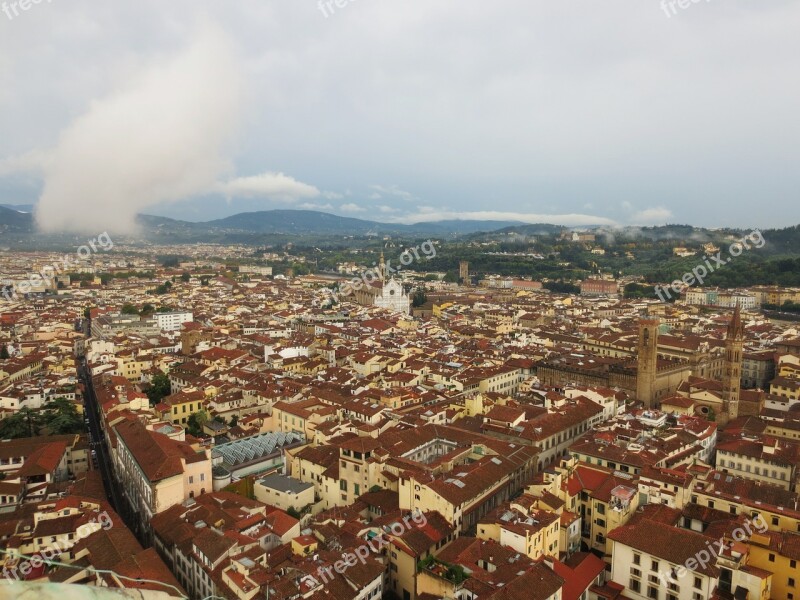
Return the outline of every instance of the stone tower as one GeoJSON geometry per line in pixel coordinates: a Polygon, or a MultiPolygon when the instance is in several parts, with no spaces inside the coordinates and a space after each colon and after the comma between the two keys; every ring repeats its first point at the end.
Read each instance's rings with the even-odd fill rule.
{"type": "Polygon", "coordinates": [[[469,266],[469,261],[461,261],[459,267],[459,274],[462,284],[466,285],[470,285],[469,266]]]}
{"type": "Polygon", "coordinates": [[[739,412],[741,377],[743,358],[744,328],[741,319],[740,308],[737,303],[733,316],[728,327],[725,348],[725,359],[723,381],[723,400],[724,412],[727,420],[737,419],[739,412]]]}
{"type": "Polygon", "coordinates": [[[658,318],[642,318],[639,322],[638,357],[636,386],[637,392],[637,399],[643,402],[646,408],[652,408],[655,401],[655,386],[657,370],[658,346],[658,334],[660,322],[658,318]]]}

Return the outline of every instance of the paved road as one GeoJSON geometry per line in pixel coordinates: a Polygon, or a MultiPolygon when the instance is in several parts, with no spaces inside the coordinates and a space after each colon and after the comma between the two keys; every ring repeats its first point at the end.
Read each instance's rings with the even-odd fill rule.
{"type": "Polygon", "coordinates": [[[96,460],[100,470],[108,499],[116,511],[121,514],[122,507],[121,496],[111,466],[111,461],[104,437],[100,426],[99,407],[94,388],[86,366],[81,362],[78,368],[80,378],[84,384],[85,389],[84,406],[85,417],[89,420],[89,430],[92,442],[91,447],[96,453],[96,460]]]}

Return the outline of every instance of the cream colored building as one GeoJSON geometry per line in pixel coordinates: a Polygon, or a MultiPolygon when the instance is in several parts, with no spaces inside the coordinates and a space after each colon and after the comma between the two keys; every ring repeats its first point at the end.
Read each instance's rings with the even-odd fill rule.
{"type": "Polygon", "coordinates": [[[113,427],[115,442],[112,453],[115,471],[129,509],[137,516],[140,532],[150,534],[149,521],[154,515],[212,489],[211,460],[209,449],[197,452],[188,443],[176,441],[164,435],[150,431],[138,420],[129,420],[113,427]]]}
{"type": "Polygon", "coordinates": [[[257,500],[285,511],[293,509],[299,512],[314,503],[314,486],[310,483],[305,483],[294,478],[276,473],[255,481],[254,486],[254,495],[257,500]]]}

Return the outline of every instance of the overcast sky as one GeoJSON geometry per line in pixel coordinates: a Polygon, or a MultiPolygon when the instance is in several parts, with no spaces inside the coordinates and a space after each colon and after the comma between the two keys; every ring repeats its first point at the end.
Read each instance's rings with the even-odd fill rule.
{"type": "Polygon", "coordinates": [[[137,211],[200,221],[249,210],[308,208],[374,220],[411,222],[444,218],[514,219],[574,225],[604,223],[633,224],[688,223],[705,226],[784,226],[800,222],[800,1],[704,0],[671,10],[659,0],[354,0],[322,9],[317,0],[44,0],[17,14],[0,12],[0,204],[39,203],[37,218],[44,229],[103,229],[128,226],[137,211]]]}

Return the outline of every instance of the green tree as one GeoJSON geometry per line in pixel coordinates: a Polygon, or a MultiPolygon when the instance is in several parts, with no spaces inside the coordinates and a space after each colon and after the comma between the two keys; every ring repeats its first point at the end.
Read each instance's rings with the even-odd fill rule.
{"type": "Polygon", "coordinates": [[[152,314],[155,310],[155,308],[152,304],[148,303],[146,303],[142,308],[139,314],[142,315],[148,315],[152,314]]]}
{"type": "Polygon", "coordinates": [[[458,274],[452,271],[447,271],[447,272],[443,280],[446,282],[451,283],[456,283],[460,281],[458,274]]]}
{"type": "Polygon", "coordinates": [[[37,436],[43,424],[43,420],[41,415],[28,407],[24,407],[16,413],[0,421],[0,439],[14,439],[37,436]]]}
{"type": "Polygon", "coordinates": [[[127,303],[122,306],[121,312],[122,314],[131,315],[139,315],[139,310],[133,304],[127,303]]]}
{"type": "Polygon", "coordinates": [[[155,294],[159,295],[163,295],[169,293],[171,289],[172,285],[172,281],[166,281],[155,289],[155,294]]]}
{"type": "Polygon", "coordinates": [[[416,290],[412,296],[412,306],[416,308],[423,306],[427,301],[427,296],[424,289],[420,287],[416,289],[416,290]]]}
{"type": "Polygon", "coordinates": [[[84,429],[82,420],[75,404],[64,398],[57,398],[45,406],[44,417],[44,425],[51,435],[56,435],[78,433],[84,429]]]}
{"type": "Polygon", "coordinates": [[[239,417],[238,415],[233,415],[230,419],[230,424],[229,422],[230,427],[235,427],[238,425],[239,417]]]}
{"type": "Polygon", "coordinates": [[[157,373],[152,379],[145,393],[148,397],[151,404],[152,405],[158,404],[163,398],[171,393],[171,388],[169,378],[164,373],[157,373]]]}
{"type": "Polygon", "coordinates": [[[202,409],[189,416],[187,420],[187,430],[193,437],[199,437],[203,435],[203,427],[208,421],[208,415],[205,410],[202,409]]]}
{"type": "Polygon", "coordinates": [[[0,349],[0,360],[5,360],[10,358],[10,355],[7,347],[4,343],[0,349]]]}
{"type": "Polygon", "coordinates": [[[183,272],[181,276],[181,280],[184,282],[189,282],[191,278],[191,275],[187,272],[183,272]]]}

